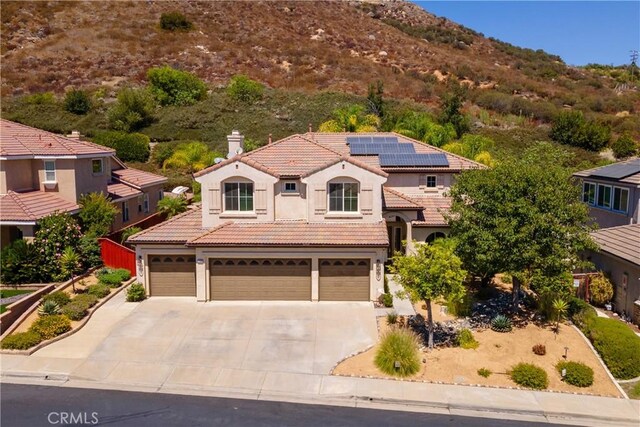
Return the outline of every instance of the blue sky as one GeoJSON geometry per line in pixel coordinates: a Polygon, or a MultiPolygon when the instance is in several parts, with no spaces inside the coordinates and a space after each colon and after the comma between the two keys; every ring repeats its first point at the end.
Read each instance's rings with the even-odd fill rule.
{"type": "Polygon", "coordinates": [[[518,46],[544,50],[560,56],[567,64],[582,65],[592,62],[617,65],[629,63],[630,49],[640,50],[640,0],[626,1],[453,1],[414,1],[426,10],[438,16],[443,16],[484,34],[518,46]]]}

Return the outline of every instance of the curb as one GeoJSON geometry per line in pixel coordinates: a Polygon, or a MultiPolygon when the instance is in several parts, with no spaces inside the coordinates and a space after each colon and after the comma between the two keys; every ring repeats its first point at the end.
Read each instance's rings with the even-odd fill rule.
{"type": "Polygon", "coordinates": [[[41,342],[32,348],[27,350],[0,350],[0,354],[21,355],[30,355],[47,346],[72,335],[81,330],[88,322],[96,311],[114,297],[128,287],[131,283],[135,282],[136,278],[131,278],[129,281],[125,282],[114,292],[107,296],[101,301],[93,307],[86,317],[81,320],[77,327],[67,332],[46,341],[41,342]]]}

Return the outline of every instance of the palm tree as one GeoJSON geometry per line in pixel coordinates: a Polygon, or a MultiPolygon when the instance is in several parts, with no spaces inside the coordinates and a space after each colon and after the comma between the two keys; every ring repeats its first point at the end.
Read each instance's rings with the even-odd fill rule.
{"type": "Polygon", "coordinates": [[[553,309],[556,316],[556,327],[555,325],[556,334],[559,333],[559,325],[560,321],[564,318],[566,313],[568,309],[568,303],[564,299],[560,298],[555,298],[552,303],[553,309]]]}
{"type": "Polygon", "coordinates": [[[179,214],[187,210],[187,202],[185,198],[181,196],[175,197],[166,197],[159,201],[157,207],[158,212],[165,214],[169,218],[179,214]]]}
{"type": "Polygon", "coordinates": [[[213,164],[217,154],[209,149],[207,145],[201,142],[197,142],[193,141],[179,145],[172,155],[163,162],[163,169],[178,169],[187,171],[189,173],[193,173],[203,169],[213,164]]]}
{"type": "Polygon", "coordinates": [[[59,259],[60,266],[62,273],[64,277],[71,280],[72,287],[74,294],[76,291],[75,286],[75,282],[74,278],[75,274],[79,272],[81,267],[79,254],[77,254],[71,246],[67,246],[63,251],[63,252],[59,259]]]}
{"type": "Polygon", "coordinates": [[[359,105],[353,105],[339,109],[333,111],[333,119],[322,123],[319,127],[319,132],[376,132],[381,123],[379,117],[373,114],[365,114],[365,108],[359,105]]]}
{"type": "Polygon", "coordinates": [[[437,147],[443,146],[456,138],[455,128],[450,124],[441,125],[434,122],[430,116],[426,113],[416,112],[412,111],[402,116],[393,129],[396,132],[411,138],[416,139],[437,147]]]}

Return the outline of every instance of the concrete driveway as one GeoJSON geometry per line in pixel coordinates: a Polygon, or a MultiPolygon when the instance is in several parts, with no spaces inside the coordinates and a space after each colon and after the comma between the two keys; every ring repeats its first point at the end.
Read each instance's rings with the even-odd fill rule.
{"type": "Polygon", "coordinates": [[[166,381],[179,384],[224,386],[226,380],[230,386],[251,388],[269,372],[309,374],[326,374],[341,360],[374,344],[378,338],[373,306],[369,303],[253,302],[216,302],[200,303],[188,298],[152,298],[141,303],[125,303],[123,295],[118,295],[97,311],[87,325],[77,333],[42,349],[20,361],[2,356],[12,371],[61,372],[73,379],[158,386],[166,381]]]}

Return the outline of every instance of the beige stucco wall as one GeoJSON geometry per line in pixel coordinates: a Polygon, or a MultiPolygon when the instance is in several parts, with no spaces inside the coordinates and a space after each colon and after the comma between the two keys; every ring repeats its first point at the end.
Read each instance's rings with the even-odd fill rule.
{"type": "Polygon", "coordinates": [[[392,188],[408,195],[437,194],[443,195],[451,186],[455,179],[452,173],[390,173],[385,186],[386,187],[392,188]],[[420,175],[435,175],[436,179],[437,187],[433,188],[428,188],[425,186],[420,186],[420,175]]]}
{"type": "Polygon", "coordinates": [[[8,190],[19,191],[28,190],[34,188],[32,169],[32,160],[28,159],[24,159],[22,160],[0,160],[0,194],[6,194],[8,190]]]}
{"type": "Polygon", "coordinates": [[[137,280],[144,285],[148,295],[149,291],[148,280],[149,275],[148,266],[148,256],[158,254],[193,255],[195,250],[196,262],[197,301],[210,301],[210,284],[209,259],[218,257],[235,258],[310,258],[312,262],[312,301],[318,301],[319,275],[319,260],[326,258],[350,258],[369,259],[371,264],[370,299],[374,300],[383,292],[384,260],[386,249],[372,248],[342,248],[338,249],[326,248],[233,248],[188,248],[176,245],[136,245],[137,271],[137,280]]]}
{"type": "Polygon", "coordinates": [[[429,235],[436,232],[441,232],[448,236],[451,230],[447,227],[413,227],[412,230],[413,239],[419,242],[424,243],[429,235]]]}
{"type": "Polygon", "coordinates": [[[86,194],[92,192],[107,192],[107,186],[111,178],[110,159],[108,158],[102,158],[103,162],[103,172],[98,174],[94,174],[92,168],[92,159],[79,159],[75,160],[74,166],[76,193],[78,199],[82,194],[86,194]]]}
{"type": "Polygon", "coordinates": [[[163,184],[151,186],[144,189],[143,192],[149,194],[149,212],[144,212],[143,195],[138,196],[125,200],[128,202],[129,210],[129,220],[125,222],[122,221],[123,200],[115,203],[119,211],[114,220],[111,230],[116,231],[134,224],[143,220],[153,214],[157,211],[157,205],[160,198],[159,193],[163,188],[163,184]],[[141,210],[139,210],[139,206],[143,206],[141,210]]]}
{"type": "Polygon", "coordinates": [[[307,186],[299,181],[301,180],[281,180],[274,185],[275,203],[275,215],[277,219],[307,219],[307,205],[308,201],[307,186]],[[298,190],[298,193],[288,193],[284,191],[284,184],[287,182],[295,182],[298,190]]]}

